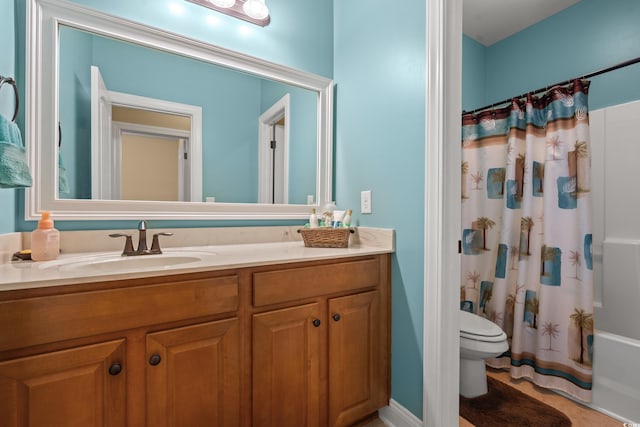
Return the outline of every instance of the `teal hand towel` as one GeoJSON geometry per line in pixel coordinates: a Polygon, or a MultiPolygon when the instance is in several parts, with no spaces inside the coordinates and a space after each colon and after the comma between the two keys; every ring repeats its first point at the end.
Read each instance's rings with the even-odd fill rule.
{"type": "Polygon", "coordinates": [[[32,184],[32,178],[27,165],[26,154],[19,128],[16,124],[0,114],[0,188],[17,188],[30,187],[32,184]]]}

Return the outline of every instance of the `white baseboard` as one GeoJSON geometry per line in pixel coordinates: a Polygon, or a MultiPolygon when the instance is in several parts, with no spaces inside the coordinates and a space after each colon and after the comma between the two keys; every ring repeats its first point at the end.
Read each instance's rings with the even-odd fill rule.
{"type": "Polygon", "coordinates": [[[422,427],[423,425],[421,420],[395,400],[391,399],[389,405],[379,410],[378,413],[379,417],[387,427],[422,427]]]}

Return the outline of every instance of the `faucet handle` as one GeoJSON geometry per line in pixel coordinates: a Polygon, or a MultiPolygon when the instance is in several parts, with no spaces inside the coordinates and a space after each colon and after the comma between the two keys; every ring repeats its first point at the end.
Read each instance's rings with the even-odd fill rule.
{"type": "Polygon", "coordinates": [[[128,256],[133,254],[134,252],[132,241],[132,237],[130,234],[118,233],[112,233],[114,234],[109,234],[109,237],[115,238],[120,237],[124,237],[126,238],[125,242],[125,246],[123,252],[122,251],[122,256],[128,256]]]}
{"type": "Polygon", "coordinates": [[[138,224],[138,230],[142,231],[143,230],[147,230],[147,222],[144,220],[140,220],[138,224]]]}
{"type": "Polygon", "coordinates": [[[161,233],[156,233],[153,235],[152,246],[150,250],[151,255],[152,254],[162,254],[162,252],[160,248],[159,240],[159,236],[172,236],[173,234],[174,233],[166,232],[159,232],[161,233]]]}

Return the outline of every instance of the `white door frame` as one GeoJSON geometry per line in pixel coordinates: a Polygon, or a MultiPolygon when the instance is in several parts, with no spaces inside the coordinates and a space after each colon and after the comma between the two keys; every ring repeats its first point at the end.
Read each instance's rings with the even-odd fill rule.
{"type": "Polygon", "coordinates": [[[113,180],[110,175],[110,170],[105,164],[114,160],[115,153],[111,149],[111,134],[112,108],[111,93],[107,88],[98,67],[91,65],[91,86],[90,88],[91,94],[91,193],[93,199],[108,199],[113,193],[113,180]]]}
{"type": "MultiPolygon", "coordinates": [[[[135,123],[112,121],[112,141],[109,145],[110,154],[109,161],[103,161],[105,171],[110,171],[111,187],[111,193],[107,194],[108,200],[120,200],[122,192],[121,174],[122,166],[122,144],[123,134],[133,134],[167,139],[178,140],[178,173],[178,201],[202,201],[202,194],[195,194],[192,190],[192,184],[189,180],[191,175],[190,170],[191,166],[194,161],[190,148],[191,145],[189,139],[192,132],[184,130],[145,125],[135,123]]],[[[153,168],[155,166],[144,161],[140,163],[143,167],[153,168]]]]}
{"type": "Polygon", "coordinates": [[[462,0],[428,0],[427,4],[426,65],[427,74],[426,95],[425,202],[424,273],[423,395],[423,424],[430,427],[453,426],[459,424],[459,295],[460,259],[457,242],[460,234],[461,154],[460,144],[462,24],[462,0]]]}
{"type": "Polygon", "coordinates": [[[258,203],[271,203],[271,158],[272,154],[269,143],[272,137],[272,126],[277,122],[284,117],[284,134],[282,144],[283,162],[282,181],[275,184],[281,186],[283,197],[282,204],[288,204],[289,186],[289,164],[290,122],[290,95],[286,94],[263,113],[259,116],[258,155],[258,203]]]}
{"type": "Polygon", "coordinates": [[[191,201],[202,202],[202,108],[198,106],[178,103],[113,91],[109,91],[103,83],[101,91],[95,82],[102,81],[98,67],[91,66],[92,76],[92,98],[91,149],[97,156],[92,155],[92,199],[98,199],[113,200],[112,181],[110,177],[112,171],[109,166],[105,167],[106,159],[113,164],[118,160],[114,157],[118,155],[112,146],[112,137],[106,133],[112,132],[111,117],[111,106],[114,105],[189,117],[191,121],[191,129],[188,136],[190,148],[189,165],[189,173],[190,193],[187,199],[191,201]],[[109,104],[108,125],[102,123],[108,116],[99,114],[97,101],[108,96],[109,104]],[[99,75],[99,79],[94,77],[99,75]]]}

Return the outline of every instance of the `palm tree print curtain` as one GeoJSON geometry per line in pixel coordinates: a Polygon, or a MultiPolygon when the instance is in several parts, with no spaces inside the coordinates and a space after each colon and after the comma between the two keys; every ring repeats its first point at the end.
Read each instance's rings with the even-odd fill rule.
{"type": "Polygon", "coordinates": [[[486,317],[501,326],[509,337],[509,352],[487,362],[491,367],[509,369],[513,378],[528,378],[540,386],[561,390],[584,401],[591,401],[593,346],[593,299],[589,132],[587,98],[589,82],[577,80],[567,87],[555,87],[540,97],[530,95],[524,100],[514,99],[509,107],[463,115],[462,144],[462,233],[461,308],[486,317]]]}

